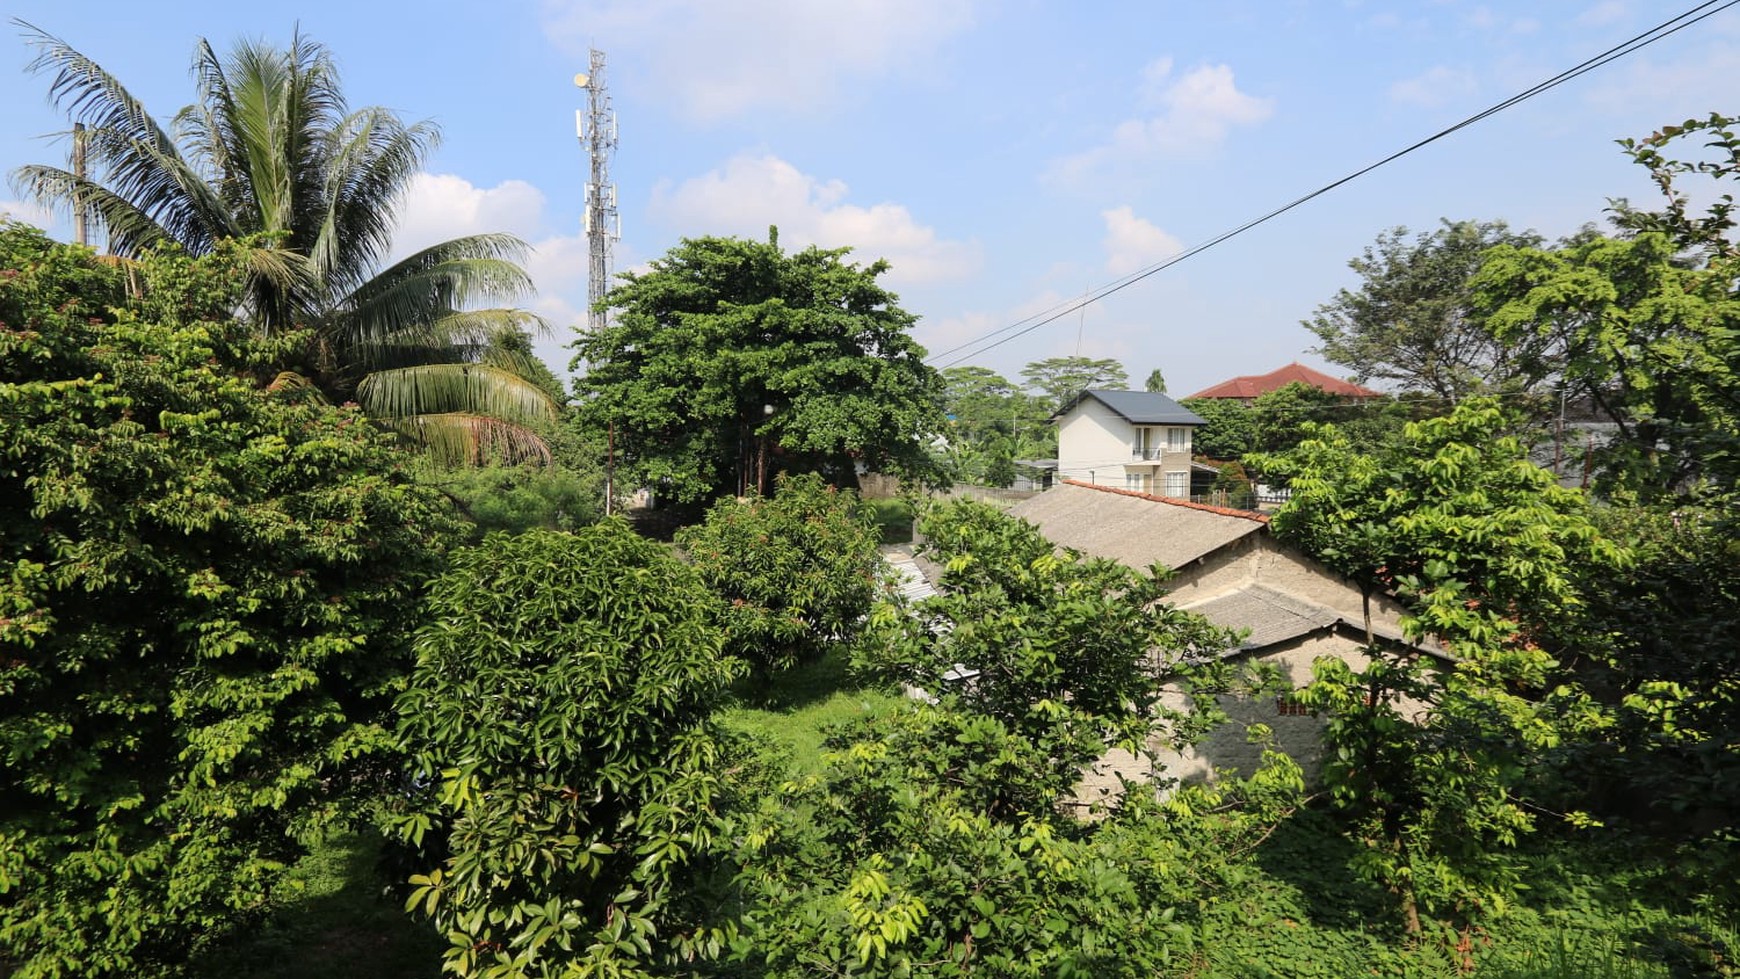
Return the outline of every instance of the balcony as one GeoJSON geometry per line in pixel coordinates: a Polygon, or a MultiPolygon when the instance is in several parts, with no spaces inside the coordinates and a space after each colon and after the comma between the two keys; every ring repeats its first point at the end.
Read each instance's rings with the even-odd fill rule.
{"type": "Polygon", "coordinates": [[[1132,451],[1132,459],[1143,461],[1158,461],[1162,459],[1164,451],[1160,446],[1133,446],[1132,451]]]}

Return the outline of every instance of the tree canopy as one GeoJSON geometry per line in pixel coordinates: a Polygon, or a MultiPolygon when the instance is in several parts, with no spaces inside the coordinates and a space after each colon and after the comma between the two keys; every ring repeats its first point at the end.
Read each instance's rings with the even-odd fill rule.
{"type": "Polygon", "coordinates": [[[1129,384],[1127,373],[1121,363],[1111,358],[1096,359],[1075,355],[1063,357],[1055,357],[1029,363],[1022,370],[1022,377],[1045,399],[1048,412],[1054,412],[1060,409],[1072,398],[1089,388],[1126,389],[1129,384]]]}
{"type": "Polygon", "coordinates": [[[234,926],[269,896],[290,861],[377,791],[392,748],[387,721],[419,583],[437,561],[451,524],[437,496],[413,483],[386,438],[357,413],[262,387],[282,349],[229,319],[244,286],[249,243],[219,244],[197,261],[155,251],[124,271],[9,222],[0,226],[0,567],[0,927],[0,962],[18,977],[152,975],[185,960],[198,936],[234,926]]]}
{"type": "MultiPolygon", "coordinates": [[[[1619,570],[1628,556],[1599,533],[1586,495],[1557,486],[1552,475],[1531,463],[1496,400],[1471,398],[1443,417],[1407,424],[1401,441],[1372,454],[1359,453],[1330,425],[1281,456],[1253,461],[1288,480],[1293,494],[1272,519],[1274,531],[1352,579],[1366,597],[1394,590],[1409,609],[1402,626],[1411,642],[1442,644],[1449,661],[1436,667],[1413,652],[1376,643],[1367,613],[1368,663],[1360,667],[1326,656],[1314,663],[1314,681],[1297,698],[1328,716],[1326,782],[1368,849],[1359,869],[1399,895],[1409,932],[1421,931],[1421,914],[1448,916],[1471,903],[1505,898],[1514,882],[1496,852],[1533,828],[1534,815],[1519,796],[1527,759],[1557,744],[1564,733],[1542,693],[1551,689],[1557,663],[1552,651],[1583,607],[1582,581],[1590,569],[1619,570]]],[[[1561,688],[1554,694],[1574,703],[1577,698],[1561,688]]]]}
{"type": "Polygon", "coordinates": [[[198,97],[165,128],[113,75],[60,39],[29,27],[27,36],[38,52],[31,69],[50,76],[50,96],[82,129],[90,176],[47,164],[20,167],[12,179],[40,202],[94,217],[114,253],[132,257],[170,241],[197,257],[228,241],[247,239],[242,307],[250,321],[268,335],[297,330],[304,341],[289,363],[335,402],[357,400],[370,413],[451,460],[475,459],[494,453],[519,458],[548,455],[536,429],[554,422],[554,402],[537,384],[529,350],[515,340],[542,322],[522,309],[475,309],[478,302],[515,301],[532,289],[520,265],[526,246],[509,235],[483,234],[438,243],[386,267],[400,199],[439,139],[432,122],[406,123],[385,107],[348,108],[331,52],[298,32],[285,48],[245,40],[224,56],[201,39],[192,66],[198,97]]]}
{"type": "Polygon", "coordinates": [[[944,426],[941,377],[923,362],[924,351],[909,335],[915,319],[876,280],[888,267],[882,260],[864,266],[845,260],[847,250],[810,248],[788,255],[772,232],[766,242],[712,237],[685,240],[640,273],[627,273],[605,301],[617,313],[603,328],[584,331],[574,343],[578,411],[595,432],[611,431],[625,471],[681,501],[699,502],[752,489],[767,491],[778,471],[819,471],[835,484],[854,485],[857,466],[925,480],[937,475],[927,451],[944,426]]]}
{"type": "Polygon", "coordinates": [[[741,664],[721,654],[721,636],[708,609],[711,600],[696,574],[666,548],[636,535],[617,519],[569,533],[538,530],[515,536],[493,534],[477,547],[458,552],[429,592],[413,670],[399,702],[399,734],[413,761],[415,791],[392,822],[421,848],[422,868],[406,906],[427,915],[452,939],[445,967],[461,976],[549,977],[579,974],[627,974],[679,955],[671,925],[687,902],[690,878],[712,840],[714,798],[721,786],[720,747],[709,715],[741,664]]]}
{"type": "Polygon", "coordinates": [[[1444,221],[1438,230],[1413,236],[1403,226],[1386,231],[1348,265],[1364,280],[1356,290],[1342,289],[1303,324],[1322,341],[1316,351],[1332,362],[1352,369],[1360,383],[1376,377],[1395,382],[1402,390],[1427,393],[1452,404],[1470,395],[1521,390],[1540,380],[1521,369],[1526,346],[1494,338],[1482,325],[1474,305],[1471,282],[1487,249],[1500,244],[1537,248],[1543,240],[1531,232],[1512,232],[1504,222],[1444,221]]]}

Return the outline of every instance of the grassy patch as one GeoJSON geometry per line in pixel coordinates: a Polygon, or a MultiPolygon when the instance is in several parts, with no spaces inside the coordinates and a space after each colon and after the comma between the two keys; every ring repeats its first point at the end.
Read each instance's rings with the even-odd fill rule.
{"type": "Polygon", "coordinates": [[[400,899],[381,893],[377,869],[382,842],[372,834],[345,834],[323,843],[293,868],[280,894],[279,903],[262,918],[211,944],[197,954],[189,971],[193,977],[269,979],[324,979],[341,976],[368,976],[377,979],[438,979],[445,941],[403,911],[400,899]]]}
{"type": "Polygon", "coordinates": [[[904,499],[890,498],[867,500],[863,501],[872,511],[881,535],[881,543],[886,544],[910,543],[912,539],[914,515],[913,507],[904,499]]]}
{"type": "Polygon", "coordinates": [[[719,720],[728,729],[768,738],[790,752],[794,773],[812,773],[821,771],[822,744],[828,728],[909,702],[897,692],[856,682],[850,676],[844,652],[835,650],[816,662],[801,664],[766,681],[745,680],[734,689],[735,703],[720,713],[719,720]]]}

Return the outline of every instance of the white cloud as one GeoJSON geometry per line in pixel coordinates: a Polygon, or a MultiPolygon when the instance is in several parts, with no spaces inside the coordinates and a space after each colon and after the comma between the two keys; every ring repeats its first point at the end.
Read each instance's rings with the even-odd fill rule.
{"type": "Polygon", "coordinates": [[[1675,52],[1672,57],[1628,59],[1617,73],[1601,77],[1586,93],[1587,103],[1613,120],[1640,117],[1641,129],[1634,123],[1609,122],[1609,126],[1631,124],[1632,131],[1619,130],[1623,135],[1639,136],[1665,123],[1706,116],[1714,104],[1710,93],[1730,90],[1733,78],[1740,77],[1740,44],[1729,38],[1718,38],[1691,51],[1675,52]]]}
{"type": "Polygon", "coordinates": [[[0,216],[45,229],[50,229],[56,226],[57,217],[51,210],[33,203],[14,200],[0,200],[0,216]]]}
{"type": "Polygon", "coordinates": [[[1254,125],[1267,119],[1273,112],[1273,100],[1255,97],[1238,90],[1232,69],[1226,65],[1201,65],[1174,79],[1171,59],[1161,59],[1144,68],[1139,90],[1142,102],[1155,110],[1152,114],[1123,121],[1115,127],[1108,142],[1058,162],[1052,175],[1074,183],[1107,166],[1128,165],[1157,158],[1204,156],[1219,147],[1233,127],[1254,125]]]}
{"type": "Polygon", "coordinates": [[[399,209],[400,219],[394,238],[394,258],[401,258],[436,243],[465,235],[505,232],[529,239],[539,234],[546,199],[539,189],[524,181],[507,180],[493,188],[479,188],[457,175],[420,173],[413,178],[399,209]]]}
{"type": "Polygon", "coordinates": [[[552,328],[551,336],[535,338],[534,349],[560,376],[565,375],[569,356],[562,346],[572,337],[572,327],[584,322],[587,299],[587,242],[579,235],[548,235],[545,214],[547,199],[537,187],[520,180],[507,180],[492,188],[479,188],[457,175],[420,173],[413,179],[400,206],[400,219],[390,260],[400,259],[431,245],[462,236],[485,233],[511,233],[530,243],[532,252],[523,264],[538,293],[524,301],[526,307],[544,317],[552,328]]]}
{"type": "Polygon", "coordinates": [[[1435,66],[1420,75],[1391,84],[1389,95],[1391,100],[1403,104],[1424,107],[1437,107],[1473,95],[1477,90],[1477,82],[1472,72],[1466,69],[1435,66]]]}
{"type": "Polygon", "coordinates": [[[1103,244],[1107,255],[1106,271],[1113,276],[1125,276],[1177,254],[1184,249],[1180,240],[1157,226],[1135,215],[1132,208],[1128,205],[1100,212],[1107,228],[1103,244]]]}
{"type": "Polygon", "coordinates": [[[659,88],[695,119],[714,122],[764,107],[808,110],[830,105],[844,88],[887,77],[902,69],[918,70],[942,42],[972,24],[972,0],[733,0],[544,0],[544,29],[554,42],[579,56],[590,46],[643,50],[648,58],[644,82],[659,88]]]}
{"type": "Polygon", "coordinates": [[[1627,15],[1626,5],[1618,0],[1605,0],[1583,11],[1575,20],[1578,25],[1586,27],[1600,27],[1619,22],[1627,15]]]}
{"type": "Polygon", "coordinates": [[[887,279],[894,284],[945,281],[976,273],[983,261],[978,243],[942,239],[934,228],[920,224],[904,206],[889,202],[863,206],[846,202],[848,187],[840,180],[823,180],[807,174],[774,155],[739,155],[721,167],[673,186],[666,182],[654,188],[652,211],[655,219],[673,225],[686,234],[732,234],[758,238],[765,237],[769,225],[778,225],[782,244],[789,246],[853,247],[853,259],[865,263],[884,257],[892,265],[887,279]]]}

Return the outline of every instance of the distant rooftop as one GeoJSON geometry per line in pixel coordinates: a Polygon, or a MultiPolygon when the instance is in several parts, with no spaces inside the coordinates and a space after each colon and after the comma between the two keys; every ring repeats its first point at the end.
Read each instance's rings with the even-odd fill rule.
{"type": "Polygon", "coordinates": [[[1347,381],[1333,377],[1297,362],[1293,362],[1267,374],[1240,376],[1212,386],[1189,396],[1193,398],[1210,398],[1250,400],[1279,389],[1291,383],[1302,383],[1335,395],[1360,398],[1379,397],[1381,393],[1347,381]]]}
{"type": "Polygon", "coordinates": [[[1188,410],[1166,395],[1157,393],[1100,389],[1087,389],[1063,406],[1053,417],[1061,417],[1087,397],[1098,400],[1127,421],[1136,425],[1206,425],[1206,420],[1188,410]]]}

